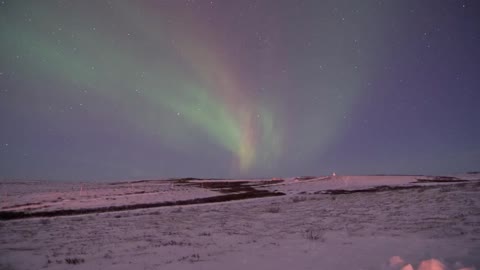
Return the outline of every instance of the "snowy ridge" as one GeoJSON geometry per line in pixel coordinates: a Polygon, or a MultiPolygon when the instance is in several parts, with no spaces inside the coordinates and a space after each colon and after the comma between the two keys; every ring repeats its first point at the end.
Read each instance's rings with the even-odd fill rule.
{"type": "Polygon", "coordinates": [[[414,186],[435,185],[457,183],[467,181],[474,181],[479,179],[478,177],[462,178],[454,176],[438,177],[440,176],[423,176],[419,175],[417,176],[327,176],[311,178],[306,180],[300,180],[297,178],[290,178],[285,180],[285,182],[274,186],[271,186],[270,189],[277,190],[291,195],[321,193],[322,191],[337,190],[360,190],[383,186],[397,187],[398,186],[414,186]],[[422,182],[421,180],[428,180],[422,182]]]}

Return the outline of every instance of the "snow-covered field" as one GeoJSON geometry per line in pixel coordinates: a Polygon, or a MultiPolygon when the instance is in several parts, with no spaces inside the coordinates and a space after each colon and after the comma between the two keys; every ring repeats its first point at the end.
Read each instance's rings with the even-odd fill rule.
{"type": "Polygon", "coordinates": [[[35,182],[15,182],[1,183],[0,194],[3,195],[0,201],[0,210],[36,212],[41,211],[50,211],[64,209],[81,209],[97,207],[116,206],[134,204],[182,200],[207,197],[218,195],[218,192],[191,186],[176,185],[172,182],[166,181],[146,181],[111,183],[73,183],[59,182],[37,181],[35,182]]]}
{"type": "Polygon", "coordinates": [[[278,269],[453,269],[480,269],[480,174],[471,174],[447,178],[416,176],[349,176],[292,178],[272,181],[260,180],[229,180],[147,181],[112,183],[0,182],[0,269],[278,269]],[[286,195],[242,200],[206,203],[199,199],[195,204],[119,211],[115,206],[128,205],[148,206],[155,203],[181,201],[252,192],[262,190],[286,195]],[[89,214],[79,214],[81,209],[90,209],[89,214]],[[35,213],[40,217],[30,217],[28,213],[35,213]],[[13,212],[26,215],[6,215],[13,212]],[[65,209],[74,211],[64,215],[65,209]]]}

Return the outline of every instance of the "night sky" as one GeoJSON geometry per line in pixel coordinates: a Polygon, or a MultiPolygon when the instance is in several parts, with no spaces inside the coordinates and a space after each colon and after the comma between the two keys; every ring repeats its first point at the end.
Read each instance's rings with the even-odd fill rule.
{"type": "Polygon", "coordinates": [[[332,174],[438,174],[480,170],[480,1],[435,0],[361,1],[230,0],[96,1],[4,1],[0,1],[0,179],[110,180],[179,177],[272,177],[332,174]]]}

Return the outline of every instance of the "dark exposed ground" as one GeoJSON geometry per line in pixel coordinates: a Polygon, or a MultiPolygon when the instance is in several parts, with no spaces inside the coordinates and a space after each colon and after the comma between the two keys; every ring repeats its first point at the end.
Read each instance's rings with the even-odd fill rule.
{"type": "Polygon", "coordinates": [[[255,188],[283,182],[283,180],[266,180],[251,182],[253,181],[220,181],[194,182],[182,180],[177,183],[178,184],[189,185],[204,188],[210,189],[210,190],[228,194],[235,193],[243,192],[248,193],[256,193],[259,191],[255,188]]]}
{"type": "Polygon", "coordinates": [[[5,220],[20,219],[36,217],[50,217],[97,213],[112,212],[161,207],[188,205],[212,203],[267,197],[286,195],[280,192],[273,192],[266,190],[261,190],[254,188],[274,183],[282,182],[282,180],[272,180],[256,182],[242,181],[205,182],[189,182],[197,179],[183,179],[174,181],[178,185],[190,185],[210,189],[214,191],[218,191],[225,194],[211,197],[177,201],[172,201],[153,203],[132,204],[128,205],[79,209],[70,209],[50,211],[29,212],[17,211],[0,211],[0,220],[5,220]]]}
{"type": "MultiPolygon", "coordinates": [[[[463,187],[470,186],[480,187],[480,181],[472,181],[457,179],[453,180],[449,179],[448,180],[428,179],[418,179],[415,183],[431,183],[432,185],[421,185],[399,186],[391,186],[383,185],[370,188],[362,189],[351,190],[341,189],[325,190],[313,192],[312,194],[324,194],[339,195],[359,193],[371,193],[388,191],[409,190],[416,190],[419,192],[430,189],[435,188],[447,188],[452,185],[459,187],[463,187]],[[433,185],[435,184],[445,184],[450,182],[450,185],[433,185]]],[[[305,191],[299,194],[307,194],[305,191]]]]}

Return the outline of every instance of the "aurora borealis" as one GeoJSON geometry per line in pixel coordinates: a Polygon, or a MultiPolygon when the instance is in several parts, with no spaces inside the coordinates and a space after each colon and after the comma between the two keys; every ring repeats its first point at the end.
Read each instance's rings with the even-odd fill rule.
{"type": "Polygon", "coordinates": [[[67,179],[106,179],[184,177],[263,177],[338,173],[438,173],[477,170],[480,158],[479,99],[480,42],[479,4],[472,1],[241,1],[166,0],[162,1],[2,1],[0,5],[0,162],[0,178],[67,179]]]}

